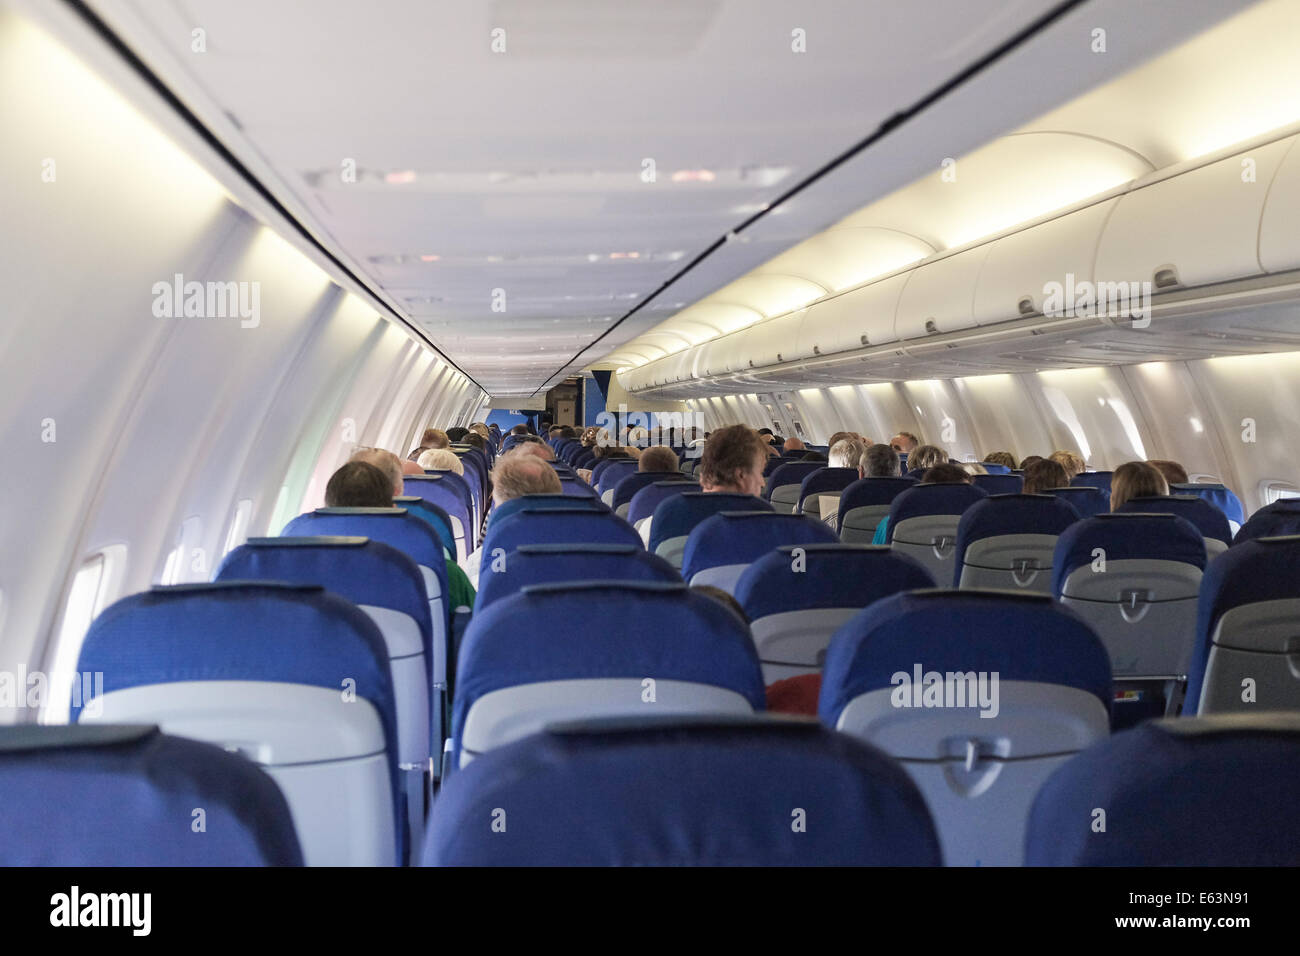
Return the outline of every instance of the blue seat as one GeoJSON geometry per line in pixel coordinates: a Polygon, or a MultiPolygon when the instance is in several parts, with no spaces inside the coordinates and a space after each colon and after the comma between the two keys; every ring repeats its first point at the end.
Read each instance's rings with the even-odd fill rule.
{"type": "Polygon", "coordinates": [[[788,677],[819,672],[831,636],[841,625],[871,603],[901,591],[934,587],[935,583],[929,573],[913,560],[883,546],[836,544],[784,545],[756,560],[744,571],[733,592],[747,615],[767,685],[788,677]]]}
{"type": "MultiPolygon", "coordinates": [[[[402,508],[322,508],[293,518],[282,531],[281,537],[304,537],[327,536],[363,537],[386,544],[410,557],[420,570],[429,604],[431,625],[432,675],[435,702],[446,695],[449,674],[454,674],[450,640],[452,613],[450,605],[446,558],[442,542],[430,524],[402,508]]],[[[433,705],[435,738],[445,734],[440,707],[433,705]]]]}
{"type": "Polygon", "coordinates": [[[594,451],[589,448],[587,448],[573,456],[569,463],[573,469],[590,469],[593,462],[597,461],[594,451]]]}
{"type": "Polygon", "coordinates": [[[493,509],[490,516],[489,530],[492,524],[499,523],[514,513],[525,509],[538,510],[548,508],[572,509],[576,508],[601,512],[609,512],[608,507],[590,495],[571,495],[563,493],[553,493],[524,495],[504,502],[493,509]]]}
{"type": "Polygon", "coordinates": [[[928,484],[922,483],[902,492],[891,503],[885,541],[899,551],[917,560],[930,571],[937,583],[954,581],[957,531],[961,516],[968,507],[988,496],[983,490],[968,484],[928,484]]]}
{"type": "Polygon", "coordinates": [[[386,865],[405,860],[404,800],[398,782],[396,707],[385,642],[376,625],[355,605],[321,588],[264,582],[226,582],[157,588],[118,600],[93,621],[81,648],[77,671],[103,674],[102,692],[72,704],[72,723],[157,723],[164,731],[233,748],[261,765],[279,786],[291,810],[306,863],[310,865],[386,865]]]}
{"type": "Polygon", "coordinates": [[[462,561],[474,550],[475,544],[473,528],[474,521],[468,494],[468,487],[463,480],[449,472],[404,476],[403,491],[408,495],[423,498],[442,508],[450,518],[456,545],[455,554],[457,561],[462,561]]]}
{"type": "Polygon", "coordinates": [[[629,457],[603,457],[591,468],[592,474],[590,480],[593,488],[597,486],[604,471],[618,463],[622,468],[631,464],[633,472],[638,463],[637,459],[629,457]]]}
{"type": "Polygon", "coordinates": [[[997,476],[1007,475],[1013,473],[1013,470],[1007,466],[992,462],[986,461],[981,463],[988,475],[997,476]]]}
{"type": "Polygon", "coordinates": [[[851,485],[859,480],[858,470],[854,468],[840,468],[822,467],[806,475],[801,482],[796,507],[799,513],[811,514],[815,518],[820,519],[820,498],[825,495],[837,498],[851,485]]]}
{"type": "Polygon", "coordinates": [[[509,553],[526,544],[570,544],[595,543],[641,545],[641,539],[627,522],[608,511],[597,511],[583,507],[566,508],[546,507],[541,509],[524,508],[501,520],[493,521],[485,541],[483,563],[509,553]]]}
{"type": "MultiPolygon", "coordinates": [[[[991,495],[1012,494],[1020,494],[1023,490],[1023,476],[1011,474],[1004,472],[972,476],[972,484],[991,495]]],[[[986,469],[994,466],[985,465],[986,469]]]]}
{"type": "Polygon", "coordinates": [[[578,477],[567,477],[561,474],[560,479],[562,493],[567,495],[589,497],[599,501],[598,495],[591,486],[578,477]]]}
{"type": "Polygon", "coordinates": [[[608,580],[681,582],[681,576],[671,565],[638,546],[622,544],[565,544],[524,545],[485,566],[480,573],[475,610],[479,612],[489,605],[530,585],[608,580]]]}
{"type": "Polygon", "coordinates": [[[424,520],[432,526],[438,535],[448,555],[455,555],[457,551],[452,522],[445,509],[426,499],[411,495],[402,495],[393,497],[394,506],[405,508],[410,513],[424,520]]]}
{"type": "Polygon", "coordinates": [[[1113,471],[1094,471],[1080,473],[1073,478],[1069,484],[1073,487],[1091,487],[1100,491],[1109,501],[1113,471]]]}
{"type": "Polygon", "coordinates": [[[289,808],[276,783],[254,763],[208,743],[162,734],[154,725],[60,726],[17,725],[0,728],[0,792],[4,792],[4,813],[0,815],[0,865],[30,867],[301,866],[303,859],[289,808]],[[202,808],[203,832],[195,834],[196,808],[202,808]]]}
{"type": "Polygon", "coordinates": [[[1116,513],[1166,513],[1178,515],[1191,523],[1202,533],[1207,552],[1207,558],[1211,559],[1226,550],[1232,542],[1232,535],[1226,515],[1217,507],[1206,500],[1194,495],[1174,496],[1145,496],[1133,498],[1116,509],[1116,513]]]}
{"type": "Polygon", "coordinates": [[[971,505],[962,515],[957,528],[954,586],[970,588],[1001,588],[1051,594],[1053,554],[1059,535],[1079,518],[1078,513],[1065,500],[1045,495],[1008,494],[988,497],[971,505]]]}
{"type": "Polygon", "coordinates": [[[639,529],[642,522],[652,517],[657,506],[665,498],[688,491],[700,491],[698,482],[678,476],[671,479],[653,482],[650,486],[638,490],[629,503],[626,519],[639,529]]]}
{"type": "Polygon", "coordinates": [[[798,503],[803,479],[812,473],[826,467],[826,462],[804,461],[791,461],[774,470],[767,479],[762,495],[764,499],[770,501],[774,509],[784,513],[793,513],[798,503]]]}
{"type": "MultiPolygon", "coordinates": [[[[433,628],[423,579],[416,563],[401,551],[365,537],[306,537],[252,538],[226,556],[214,577],[215,581],[282,581],[294,584],[320,586],[354,603],[372,619],[385,639],[397,710],[398,760],[405,767],[424,767],[441,755],[443,743],[442,709],[446,706],[444,685],[434,680],[433,628]]],[[[408,771],[401,776],[407,799],[408,829],[415,846],[422,837],[427,788],[431,783],[422,772],[408,771]]]]}
{"type": "Polygon", "coordinates": [[[881,520],[888,516],[890,507],[894,498],[917,483],[913,479],[901,477],[869,477],[858,480],[847,487],[841,495],[838,517],[838,531],[843,542],[870,544],[881,520]]]}
{"type": "Polygon", "coordinates": [[[1102,493],[1100,489],[1089,486],[1071,486],[1047,489],[1043,493],[1062,499],[1071,504],[1083,519],[1110,512],[1109,496],[1102,493]]]}
{"type": "Polygon", "coordinates": [[[470,622],[462,649],[454,712],[452,745],[455,765],[461,768],[474,757],[540,729],[547,723],[576,718],[654,714],[743,714],[765,708],[765,693],[760,667],[747,629],[737,615],[718,602],[675,582],[591,582],[584,584],[533,585],[489,605],[470,622]],[[617,621],[616,626],[573,628],[568,621],[575,605],[596,620],[617,621]]]}
{"type": "Polygon", "coordinates": [[[1034,803],[1027,828],[1026,863],[1031,866],[1222,867],[1300,865],[1300,829],[1293,824],[1296,805],[1300,805],[1300,714],[1266,712],[1151,721],[1107,739],[1074,758],[1047,780],[1034,803]]]}
{"type": "Polygon", "coordinates": [[[772,506],[756,496],[722,492],[711,493],[686,491],[663,499],[653,512],[648,547],[651,552],[659,555],[675,567],[681,567],[688,536],[694,528],[708,518],[722,511],[742,511],[746,510],[772,512],[772,506]]]}
{"type": "Polygon", "coordinates": [[[1197,596],[1207,558],[1201,533],[1183,518],[1166,514],[1116,513],[1081,519],[1060,535],[1053,558],[1052,593],[1091,625],[1110,653],[1115,677],[1177,679],[1187,674],[1195,631],[1197,596]]]}
{"type": "Polygon", "coordinates": [[[1176,495],[1195,495],[1204,499],[1222,510],[1229,521],[1239,527],[1245,522],[1244,508],[1238,496],[1224,485],[1216,483],[1189,483],[1170,484],[1170,493],[1176,495]]]}
{"type": "Polygon", "coordinates": [[[953,589],[906,592],[877,602],[848,621],[832,638],[825,661],[818,713],[823,723],[881,748],[902,762],[927,799],[948,865],[1019,865],[1023,858],[1025,823],[1032,800],[1044,780],[1074,754],[1105,738],[1110,732],[1111,671],[1105,649],[1085,623],[1043,595],[953,589]]]}
{"type": "Polygon", "coordinates": [[[1260,509],[1253,514],[1234,535],[1233,545],[1260,537],[1270,537],[1300,534],[1300,500],[1292,499],[1282,499],[1260,509]]]}
{"type": "Polygon", "coordinates": [[[1196,634],[1183,713],[1205,714],[1238,711],[1300,709],[1300,674],[1295,664],[1300,648],[1296,622],[1300,617],[1300,536],[1255,538],[1235,545],[1208,565],[1202,581],[1197,609],[1196,634]]]}
{"type": "Polygon", "coordinates": [[[871,748],[807,722],[751,720],[590,723],[551,729],[484,755],[451,780],[434,808],[424,865],[659,866],[845,865],[934,866],[942,862],[934,828],[920,794],[895,762],[871,748]],[[505,822],[497,829],[481,821],[505,822]]]}
{"type": "Polygon", "coordinates": [[[677,481],[681,473],[675,472],[635,472],[625,476],[614,485],[607,504],[620,516],[627,517],[632,499],[640,490],[659,481],[677,481]]]}
{"type": "Polygon", "coordinates": [[[711,516],[692,529],[685,546],[682,564],[682,578],[691,585],[711,585],[731,593],[744,570],[755,561],[783,545],[830,544],[839,543],[835,533],[821,522],[803,514],[783,514],[750,510],[731,512],[725,511],[711,516]]]}
{"type": "Polygon", "coordinates": [[[636,459],[630,460],[615,459],[610,461],[597,477],[593,472],[592,485],[604,504],[611,505],[615,486],[623,479],[638,472],[639,463],[636,459]]]}

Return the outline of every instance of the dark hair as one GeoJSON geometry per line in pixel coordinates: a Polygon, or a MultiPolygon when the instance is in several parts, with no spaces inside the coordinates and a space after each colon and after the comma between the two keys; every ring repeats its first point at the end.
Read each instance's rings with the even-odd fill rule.
{"type": "Polygon", "coordinates": [[[971,476],[965,469],[958,465],[947,463],[933,465],[922,474],[922,483],[960,483],[967,484],[971,483],[971,476]]]}
{"type": "Polygon", "coordinates": [[[707,441],[697,471],[702,483],[714,486],[736,486],[741,480],[743,475],[753,469],[757,462],[766,462],[765,444],[755,430],[745,425],[734,425],[711,432],[707,441]]]}
{"type": "Polygon", "coordinates": [[[827,457],[823,453],[813,450],[809,450],[798,460],[802,461],[819,462],[827,462],[827,457]]]}
{"type": "Polygon", "coordinates": [[[1063,466],[1059,462],[1049,459],[1040,458],[1030,462],[1024,470],[1024,482],[1023,491],[1028,494],[1041,493],[1049,489],[1069,486],[1069,477],[1063,466]]]}
{"type": "Polygon", "coordinates": [[[861,466],[867,477],[897,477],[899,473],[900,456],[889,444],[877,443],[868,447],[862,457],[861,466]]]}
{"type": "Polygon", "coordinates": [[[1188,473],[1184,467],[1177,462],[1170,460],[1156,459],[1158,460],[1148,460],[1146,463],[1161,473],[1169,485],[1187,483],[1189,479],[1188,473]]]}
{"type": "Polygon", "coordinates": [[[385,473],[374,465],[360,461],[350,461],[339,468],[328,481],[325,493],[326,507],[390,507],[393,502],[393,483],[385,473]]]}
{"type": "Polygon", "coordinates": [[[468,444],[480,450],[486,449],[486,442],[480,434],[471,431],[465,435],[463,441],[468,444]]]}
{"type": "Polygon", "coordinates": [[[1020,464],[1020,470],[1025,471],[1032,464],[1039,461],[1046,460],[1042,456],[1030,455],[1023,459],[1020,464]]]}
{"type": "Polygon", "coordinates": [[[516,436],[521,436],[529,434],[527,426],[521,423],[522,424],[517,424],[511,428],[509,434],[516,436]]]}
{"type": "Polygon", "coordinates": [[[693,592],[701,594],[727,607],[734,613],[748,626],[749,620],[742,607],[735,597],[723,589],[710,585],[694,585],[689,588],[693,592]]]}
{"type": "Polygon", "coordinates": [[[445,430],[450,441],[454,443],[461,443],[465,435],[469,433],[467,428],[460,427],[456,427],[445,430]]]}

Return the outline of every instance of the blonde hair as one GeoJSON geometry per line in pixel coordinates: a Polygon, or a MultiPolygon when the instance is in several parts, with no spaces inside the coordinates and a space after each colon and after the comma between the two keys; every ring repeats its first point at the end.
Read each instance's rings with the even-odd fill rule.
{"type": "Polygon", "coordinates": [[[424,452],[418,457],[418,463],[421,468],[427,470],[450,471],[458,475],[464,476],[464,468],[458,456],[448,449],[435,448],[424,452]]]}
{"type": "Polygon", "coordinates": [[[1050,460],[1055,461],[1063,467],[1069,481],[1086,470],[1086,464],[1083,458],[1075,452],[1063,450],[1056,450],[1049,456],[1050,460]]]}

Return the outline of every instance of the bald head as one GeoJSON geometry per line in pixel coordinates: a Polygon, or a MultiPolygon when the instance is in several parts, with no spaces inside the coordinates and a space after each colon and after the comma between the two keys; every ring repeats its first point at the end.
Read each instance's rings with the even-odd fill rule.
{"type": "Polygon", "coordinates": [[[563,490],[560,480],[553,467],[546,461],[534,454],[522,454],[515,450],[501,458],[491,472],[494,503],[499,506],[507,501],[529,494],[560,494],[563,490]]]}
{"type": "Polygon", "coordinates": [[[539,458],[544,461],[554,461],[555,457],[553,450],[547,445],[539,441],[525,441],[519,443],[507,453],[505,457],[516,456],[529,456],[539,458]]]}
{"type": "Polygon", "coordinates": [[[365,449],[354,454],[351,458],[350,462],[362,462],[373,465],[385,474],[392,486],[392,494],[396,496],[404,494],[403,476],[405,472],[403,461],[394,453],[381,449],[365,449]]]}
{"type": "Polygon", "coordinates": [[[792,436],[786,439],[783,447],[785,451],[806,450],[806,445],[798,438],[792,436]]]}

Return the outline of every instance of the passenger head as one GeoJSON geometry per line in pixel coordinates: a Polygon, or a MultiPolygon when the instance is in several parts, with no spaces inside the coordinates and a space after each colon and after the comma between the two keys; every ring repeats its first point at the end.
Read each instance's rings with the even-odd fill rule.
{"type": "Polygon", "coordinates": [[[493,488],[493,500],[498,507],[505,502],[525,495],[536,494],[560,494],[563,490],[560,480],[553,467],[546,461],[535,455],[520,453],[516,450],[501,457],[492,470],[490,476],[493,488]]]}
{"type": "Polygon", "coordinates": [[[1016,469],[1016,459],[1009,452],[1003,451],[997,451],[987,454],[983,460],[986,463],[1002,465],[1012,470],[1016,469]]]}
{"type": "Polygon", "coordinates": [[[513,436],[524,436],[530,434],[527,426],[521,423],[512,427],[509,434],[513,436]]]}
{"type": "Polygon", "coordinates": [[[1052,460],[1057,461],[1065,470],[1070,481],[1085,470],[1086,464],[1083,458],[1075,452],[1064,450],[1056,450],[1049,456],[1052,460]]]}
{"type": "Polygon", "coordinates": [[[665,446],[652,446],[641,453],[639,460],[638,471],[645,472],[676,472],[679,466],[677,454],[665,446]]]}
{"type": "Polygon", "coordinates": [[[328,481],[325,493],[326,507],[391,507],[393,503],[393,485],[388,475],[375,465],[362,461],[350,461],[338,469],[328,481]]]}
{"type": "Polygon", "coordinates": [[[577,435],[576,430],[571,426],[566,425],[561,427],[561,431],[560,434],[562,438],[571,439],[575,439],[577,435]]]}
{"type": "Polygon", "coordinates": [[[1188,473],[1182,465],[1172,460],[1150,460],[1146,463],[1161,473],[1169,485],[1186,483],[1190,480],[1188,473]]]}
{"type": "Polygon", "coordinates": [[[526,440],[520,442],[507,453],[507,457],[520,455],[538,458],[546,462],[555,461],[555,456],[553,450],[536,436],[528,436],[526,440]]]}
{"type": "Polygon", "coordinates": [[[791,436],[785,440],[783,447],[784,451],[788,452],[806,450],[805,443],[797,437],[791,436]]]}
{"type": "Polygon", "coordinates": [[[451,443],[459,443],[463,441],[464,437],[469,430],[462,427],[454,427],[446,430],[446,433],[451,443]]]}
{"type": "Polygon", "coordinates": [[[865,449],[860,439],[855,436],[847,436],[829,445],[828,461],[829,467],[848,468],[857,468],[859,464],[865,449]]]}
{"type": "Polygon", "coordinates": [[[595,446],[598,442],[601,430],[595,426],[589,426],[583,431],[579,442],[585,447],[589,448],[595,446]]]}
{"type": "Polygon", "coordinates": [[[919,469],[928,469],[937,465],[949,463],[949,456],[946,450],[938,446],[929,445],[914,446],[909,454],[907,464],[909,471],[919,469]]]}
{"type": "Polygon", "coordinates": [[[757,495],[761,492],[764,484],[763,471],[766,460],[765,446],[757,432],[745,425],[735,425],[712,431],[704,449],[697,471],[703,492],[729,492],[757,495]]]}
{"type": "Polygon", "coordinates": [[[1168,483],[1162,474],[1148,463],[1135,461],[1123,464],[1114,470],[1111,480],[1111,510],[1116,511],[1133,498],[1151,496],[1163,496],[1169,494],[1168,483]]]}
{"type": "Polygon", "coordinates": [[[838,431],[830,436],[827,442],[828,449],[833,449],[838,442],[845,439],[850,439],[861,442],[861,437],[855,433],[848,431],[838,431]]]}
{"type": "Polygon", "coordinates": [[[419,466],[417,462],[409,459],[405,459],[401,462],[403,475],[420,475],[424,474],[424,470],[419,466]]]}
{"type": "Polygon", "coordinates": [[[486,423],[480,422],[474,422],[469,427],[470,431],[477,434],[485,440],[490,438],[490,430],[486,423]]]}
{"type": "Polygon", "coordinates": [[[860,461],[859,472],[864,477],[897,477],[899,473],[899,454],[890,445],[878,443],[870,446],[866,449],[860,461]]]}
{"type": "Polygon", "coordinates": [[[395,454],[386,450],[369,448],[360,450],[354,453],[350,460],[354,462],[359,461],[373,465],[381,470],[389,479],[392,489],[392,495],[404,495],[403,477],[405,473],[403,461],[395,454]]]}
{"type": "Polygon", "coordinates": [[[1034,462],[1045,460],[1042,456],[1031,455],[1024,458],[1020,463],[1019,470],[1025,471],[1034,462]]]}
{"type": "Polygon", "coordinates": [[[419,466],[425,470],[442,471],[450,471],[463,476],[464,468],[458,456],[449,449],[432,449],[422,453],[418,459],[419,466]]]}
{"type": "Polygon", "coordinates": [[[1050,489],[1069,486],[1069,478],[1064,468],[1057,462],[1050,459],[1039,458],[1030,462],[1024,470],[1023,492],[1027,494],[1038,494],[1043,493],[1050,489]]]}
{"type": "Polygon", "coordinates": [[[554,439],[556,438],[563,437],[563,426],[557,425],[552,425],[548,430],[548,438],[554,439]]]}
{"type": "Polygon", "coordinates": [[[750,622],[748,617],[744,611],[742,605],[728,592],[718,587],[710,585],[692,585],[690,590],[716,601],[726,607],[738,616],[747,626],[750,622]]]}
{"type": "Polygon", "coordinates": [[[911,465],[911,453],[916,449],[921,447],[919,439],[913,434],[905,432],[899,432],[897,435],[890,439],[889,444],[893,449],[901,454],[909,454],[909,468],[911,465]]]}
{"type": "Polygon", "coordinates": [[[928,468],[921,477],[922,482],[932,484],[936,483],[945,484],[971,484],[971,475],[961,466],[945,462],[928,468]]]}
{"type": "Polygon", "coordinates": [[[465,443],[481,451],[486,450],[486,441],[481,435],[474,431],[469,431],[464,438],[465,443]]]}
{"type": "Polygon", "coordinates": [[[450,446],[450,441],[446,432],[436,428],[427,428],[423,434],[420,443],[420,447],[425,449],[436,448],[446,448],[450,446]]]}

